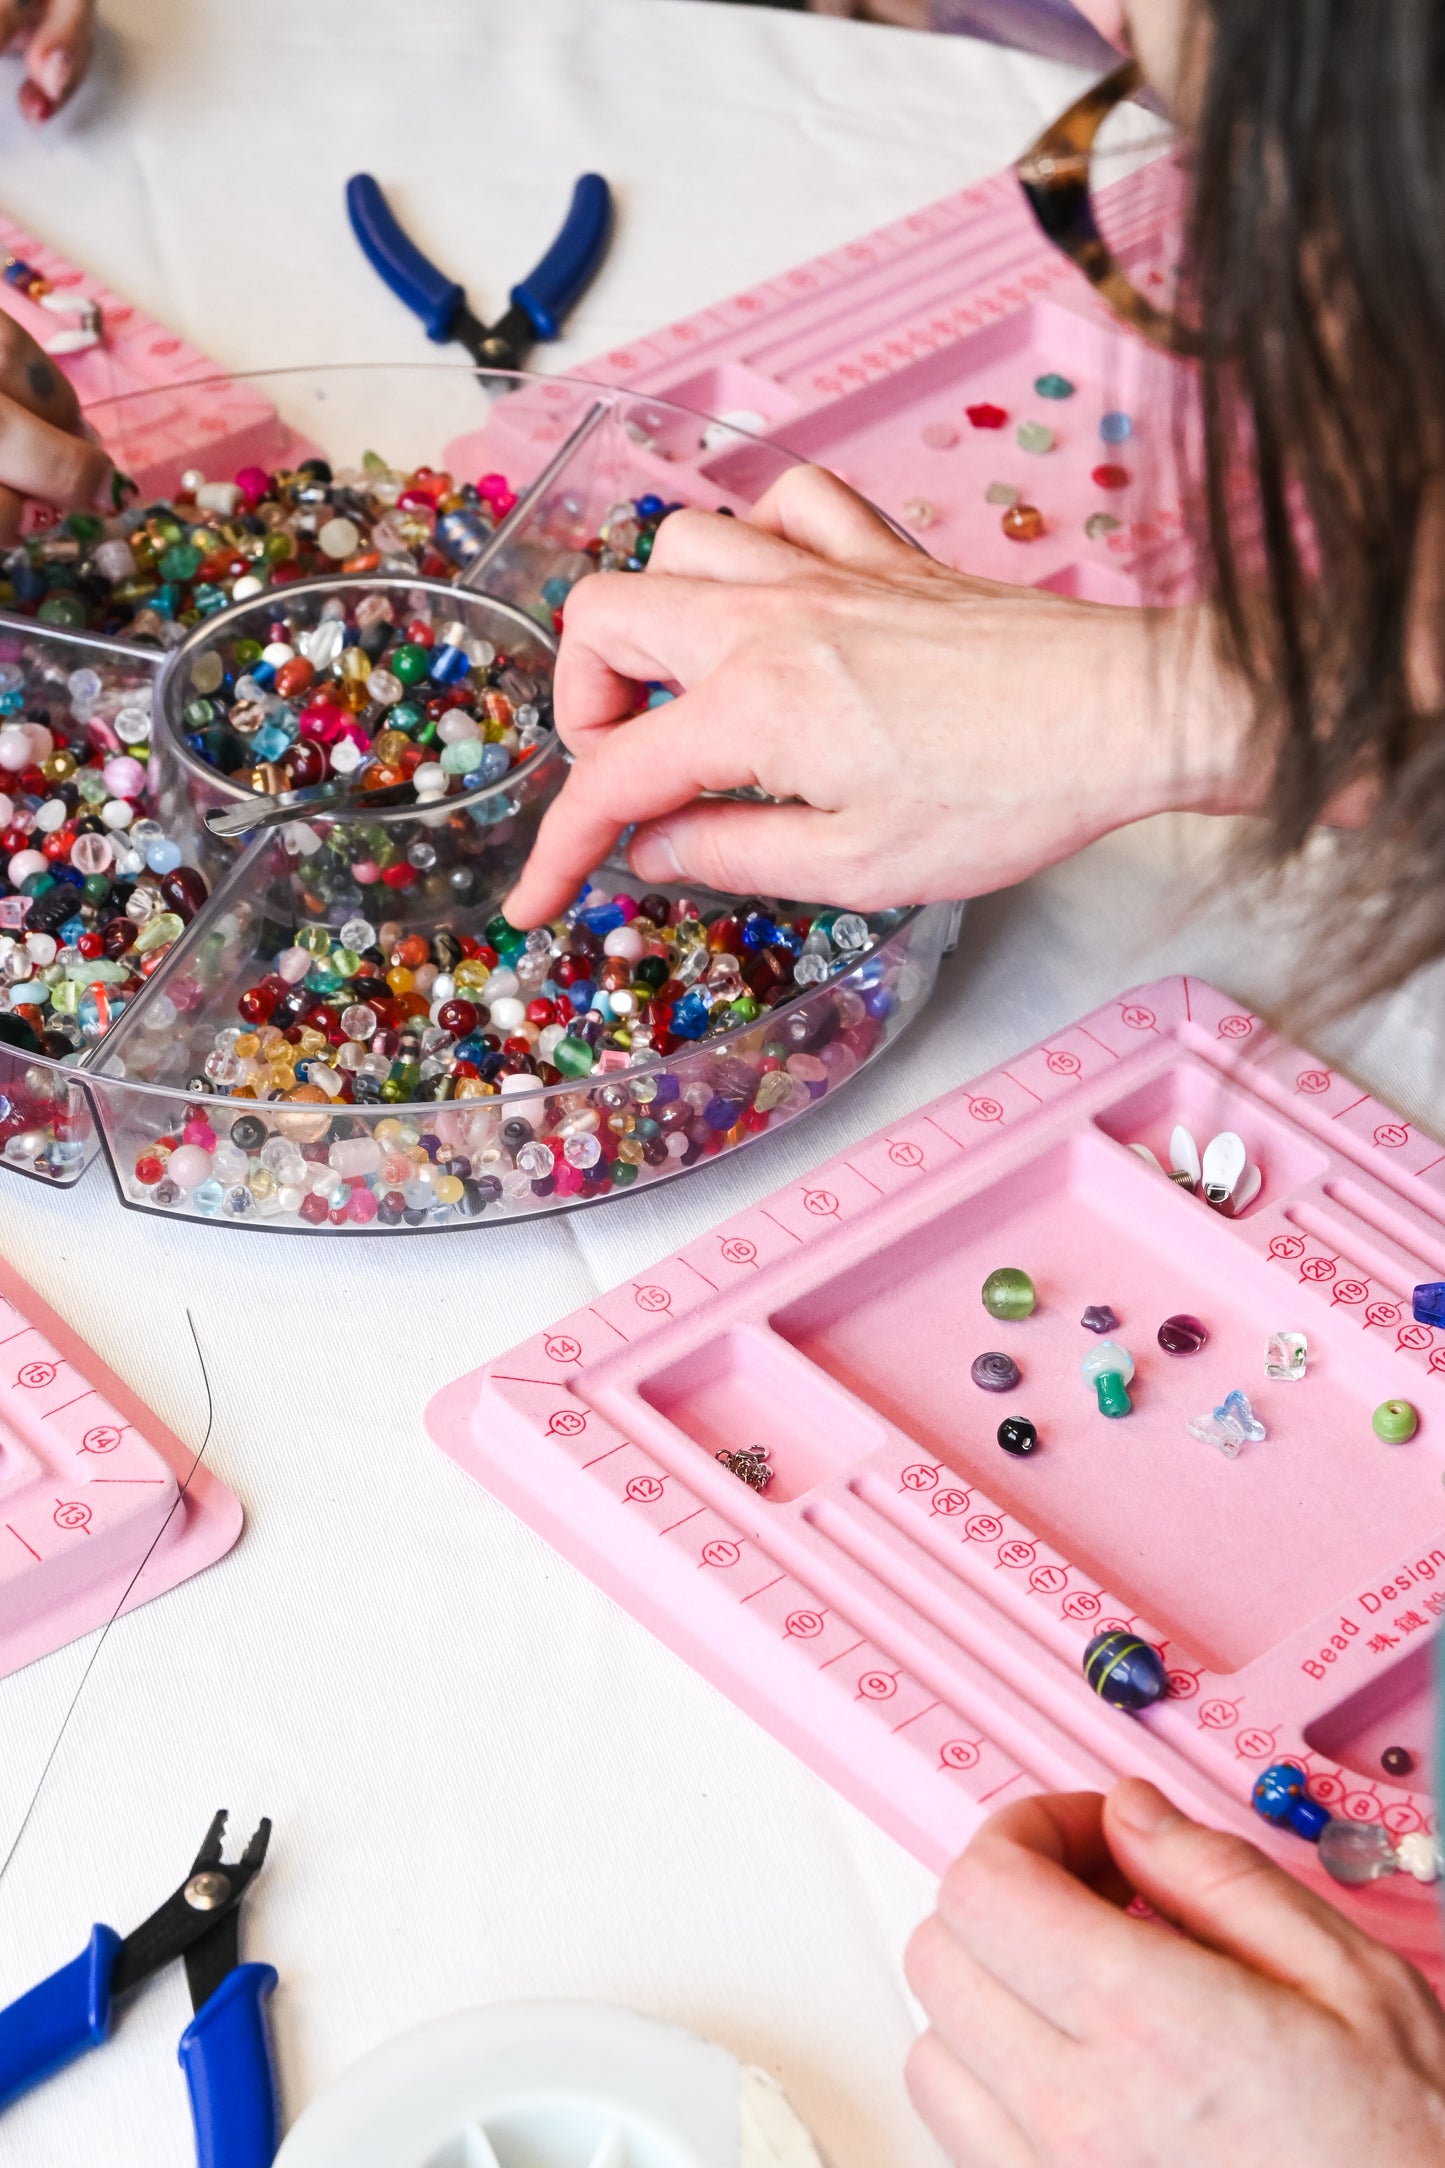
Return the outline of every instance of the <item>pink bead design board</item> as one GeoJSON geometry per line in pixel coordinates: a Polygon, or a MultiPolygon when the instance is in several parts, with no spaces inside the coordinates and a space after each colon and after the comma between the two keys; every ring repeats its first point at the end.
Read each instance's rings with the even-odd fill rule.
{"type": "Polygon", "coordinates": [[[1272,1761],[1297,1759],[1330,1812],[1404,1833],[1433,1827],[1431,1637],[1445,1601],[1445,1335],[1411,1321],[1411,1285],[1445,1275],[1445,1148],[1198,980],[1172,979],[1125,995],[995,1071],[892,1124],[442,1392],[427,1411],[434,1440],[603,1588],[928,1865],[940,1869],[993,1807],[1040,1789],[1104,1788],[1122,1772],[1152,1776],[1187,1810],[1245,1835],[1440,1978],[1436,1893],[1402,1874],[1357,1892],[1326,1880],[1311,1846],[1249,1810],[1252,1781],[1272,1761]],[[1264,1175],[1259,1196],[1227,1220],[1128,1149],[1146,1143],[1166,1166],[1177,1122],[1202,1138],[1233,1128],[1264,1175]],[[1086,1642],[1118,1623],[1159,1647],[1171,1693],[1137,1719],[1106,1706],[1081,1675],[1086,1642]],[[1079,1322],[1091,1304],[1111,1305],[1137,1365],[1131,1416],[1104,1419],[1078,1367],[1098,1342],[1079,1322]],[[1268,1433],[1231,1460],[1185,1430],[1239,1386],[1268,1433]],[[1022,1266],[1039,1290],[1033,1317],[1001,1323],[983,1309],[981,1283],[997,1266],[1022,1266]],[[1311,1353],[1302,1380],[1265,1381],[1265,1343],[1276,1329],[1304,1333],[1311,1353]],[[973,1385],[971,1359],[994,1348],[1016,1359],[1023,1382],[1006,1396],[973,1385]],[[1391,1396],[1412,1401],[1422,1420],[1407,1445],[1381,1442],[1371,1412],[1391,1396]],[[1174,1357],[1156,1344],[1160,1322],[1183,1311],[1208,1327],[1202,1351],[1174,1357]],[[716,1457],[763,1444],[776,1480],[755,1493],[716,1457]],[[1014,1459],[994,1441],[1004,1414],[1037,1423],[1039,1449],[1014,1459]],[[1394,1743],[1414,1755],[1412,1776],[1392,1782],[1379,1758],[1394,1743]]]}
{"type": "MultiPolygon", "coordinates": [[[[1081,275],[1040,233],[1012,172],[1005,172],[578,368],[579,375],[638,394],[625,413],[636,466],[651,473],[658,492],[693,504],[728,503],[735,488],[754,494],[779,470],[774,444],[833,469],[914,534],[931,554],[977,574],[1108,603],[1187,599],[1197,584],[1172,470],[1172,437],[1181,366],[1122,328],[1081,275]],[[1043,511],[1046,529],[1036,542],[1009,540],[987,490],[1000,482],[1043,511]],[[648,394],[714,416],[735,415],[743,434],[713,425],[695,432],[648,402],[648,394]],[[1041,422],[1056,440],[1042,455],[1021,448],[1019,427],[1041,422]],[[1100,438],[1100,420],[1111,411],[1129,416],[1132,435],[1117,444],[1100,438]],[[1075,386],[1072,397],[1048,399],[1034,389],[1040,376],[1060,373],[1075,386]],[[1128,483],[1105,490],[1092,479],[1099,466],[1122,467],[1128,483]],[[996,428],[972,424],[968,407],[991,406],[1007,418],[996,428]],[[1100,512],[1118,525],[1091,539],[1085,526],[1100,512]]],[[[460,472],[487,462],[526,478],[576,424],[575,392],[545,384],[499,404],[485,432],[448,448],[460,472]]],[[[1165,262],[1180,203],[1177,169],[1162,157],[1103,192],[1110,238],[1125,262],[1165,262]]]]}
{"type": "Polygon", "coordinates": [[[8,1265],[0,1261],[0,1678],[108,1622],[121,1606],[128,1611],[172,1588],[228,1552],[241,1532],[240,1502],[8,1265]]]}
{"type": "MultiPolygon", "coordinates": [[[[60,297],[93,301],[101,310],[102,336],[98,345],[56,357],[101,438],[132,461],[128,470],[147,500],[172,491],[186,467],[203,463],[211,473],[227,475],[253,458],[273,457],[281,431],[274,407],[240,381],[225,381],[215,363],[4,216],[0,216],[0,253],[18,258],[44,275],[60,297]],[[119,444],[114,403],[140,392],[167,395],[147,401],[145,435],[119,444]]],[[[0,284],[0,306],[45,347],[78,319],[53,311],[8,283],[0,284]]]]}

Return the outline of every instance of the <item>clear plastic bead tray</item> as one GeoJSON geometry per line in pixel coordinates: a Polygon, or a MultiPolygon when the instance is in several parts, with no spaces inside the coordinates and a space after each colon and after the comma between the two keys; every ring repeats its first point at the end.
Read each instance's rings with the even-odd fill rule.
{"type": "MultiPolygon", "coordinates": [[[[976,571],[1115,603],[1190,593],[1193,571],[1169,477],[1171,365],[1120,330],[1085,283],[1037,233],[1011,175],[1002,175],[597,362],[595,383],[531,377],[480,384],[471,369],[429,365],[278,371],[238,380],[185,372],[182,347],[152,328],[125,343],[126,366],[84,354],[74,368],[91,419],[122,465],[155,494],[174,488],[187,466],[224,479],[243,461],[276,468],[314,453],[352,465],[373,445],[401,469],[439,460],[458,475],[504,472],[520,498],[457,582],[524,611],[550,632],[559,594],[592,563],[585,553],[613,505],[640,494],[741,512],[800,457],[833,465],[936,553],[976,571]],[[1040,502],[1045,532],[1026,546],[1005,539],[987,488],[999,480],[1040,502]],[[1055,440],[1043,456],[1020,448],[1018,426],[1042,418],[1055,440]],[[1099,436],[1104,414],[1127,412],[1133,437],[1121,450],[1099,436]],[[976,401],[998,405],[1005,428],[974,428],[965,410],[976,401]],[[1063,400],[1039,395],[1041,373],[1065,371],[1072,391],[1063,400]],[[1094,470],[1123,459],[1130,479],[1101,493],[1094,470]]],[[[85,1056],[83,1086],[74,1067],[0,1048],[0,1164],[60,1184],[78,1179],[105,1136],[125,1201],[140,1204],[127,1155],[145,1110],[134,1086],[173,1081],[141,1063],[135,1077],[117,1077],[111,1035],[85,1056]]],[[[213,885],[227,878],[235,847],[214,844],[198,815],[229,794],[223,780],[186,758],[173,730],[153,731],[151,803],[213,885]]],[[[70,670],[84,663],[136,690],[177,661],[156,651],[0,617],[0,642],[22,643],[38,669],[70,670]]],[[[1130,257],[1158,250],[1175,213],[1175,178],[1161,161],[1111,190],[1110,233],[1130,257]]],[[[504,825],[491,835],[500,894],[562,764],[539,758],[521,784],[510,853],[504,825]]],[[[925,912],[906,939],[910,1015],[929,996],[947,919],[925,912]]],[[[230,886],[197,914],[186,953],[237,955],[230,886]]],[[[131,1056],[165,1012],[159,978],[124,1018],[131,1056]]],[[[249,860],[266,895],[275,897],[274,857],[249,860]]],[[[36,259],[54,278],[72,275],[42,252],[36,259]]]]}
{"type": "Polygon", "coordinates": [[[1445,1148],[1196,979],[1141,988],[818,1168],[438,1395],[426,1418],[436,1442],[611,1594],[929,1865],[940,1868],[994,1805],[1034,1790],[1105,1786],[1121,1772],[1154,1776],[1186,1809],[1247,1834],[1439,1978],[1436,1894],[1402,1874],[1359,1891],[1327,1881],[1311,1846],[1249,1811],[1252,1780],[1272,1761],[1297,1759],[1330,1812],[1405,1833],[1433,1829],[1431,1636],[1445,1605],[1445,1335],[1411,1321],[1411,1285],[1445,1275],[1445,1148]],[[1200,1136],[1235,1129],[1264,1175],[1258,1198],[1227,1220],[1129,1150],[1145,1143],[1165,1164],[1176,1122],[1200,1136]],[[1138,1719],[1106,1706],[1081,1675],[1085,1642],[1115,1622],[1144,1634],[1164,1656],[1171,1693],[1138,1719]],[[1108,1303],[1137,1364],[1132,1415],[1107,1421],[1080,1378],[1085,1306],[1108,1303]],[[1268,1435],[1232,1460],[1185,1430],[1236,1386],[1247,1391],[1268,1435]],[[1027,1321],[1000,1323],[980,1302],[985,1275],[1008,1264],[1031,1274],[1040,1299],[1027,1321]],[[1265,1342],[1281,1328],[1308,1336],[1305,1378],[1266,1382],[1265,1342]],[[971,1358],[997,1347],[1023,1368],[1016,1391],[986,1394],[969,1381],[971,1358]],[[1370,1415],[1389,1396],[1413,1402],[1421,1425],[1407,1445],[1382,1443],[1370,1415]],[[1155,1342],[1162,1320],[1192,1311],[1209,1329],[1201,1352],[1174,1357],[1155,1342]],[[767,1446],[775,1480],[754,1492],[717,1455],[767,1446]],[[1039,1450],[1015,1459],[994,1442],[1006,1414],[1038,1424],[1039,1450]],[[1379,1756],[1398,1743],[1415,1758],[1408,1780],[1386,1778],[1379,1756]]]}

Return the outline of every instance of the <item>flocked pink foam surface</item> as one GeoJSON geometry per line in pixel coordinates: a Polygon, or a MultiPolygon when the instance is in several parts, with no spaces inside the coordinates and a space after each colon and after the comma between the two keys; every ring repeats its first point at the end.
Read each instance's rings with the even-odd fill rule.
{"type": "Polygon", "coordinates": [[[1130,993],[996,1071],[878,1133],[443,1392],[427,1412],[437,1442],[645,1623],[923,1859],[941,1867],[994,1805],[1035,1790],[1103,1786],[1125,1771],[1151,1775],[1190,1811],[1245,1832],[1439,1977],[1435,1894],[1402,1876],[1355,1894],[1326,1881],[1309,1845],[1265,1826],[1247,1807],[1252,1780],[1270,1760],[1296,1758],[1331,1811],[1405,1831],[1433,1827],[1430,1638],[1445,1601],[1445,1335],[1411,1322],[1411,1285],[1445,1274],[1445,1148],[1198,981],[1177,979],[1130,993]],[[1149,1169],[1127,1146],[1146,1141],[1164,1158],[1177,1119],[1202,1136],[1235,1127],[1265,1174],[1259,1200],[1231,1222],[1149,1169]],[[1161,1648],[1172,1693],[1138,1721],[1109,1709],[1085,1686],[1079,1662],[1088,1637],[1113,1621],[1133,1625],[1161,1648]],[[1095,1342],[1078,1321],[1089,1303],[1113,1305],[1138,1366],[1129,1418],[1103,1419],[1077,1368],[1095,1342]],[[1184,1428],[1241,1385],[1269,1433],[1230,1461],[1184,1428]],[[982,1309],[981,1282],[999,1264],[1026,1268],[1040,1293],[1030,1320],[1000,1324],[982,1309]],[[1265,1340],[1284,1327],[1308,1335],[1311,1363],[1302,1382],[1265,1381],[1265,1340]],[[1410,1398],[1422,1415],[1415,1439],[1393,1448],[1373,1436],[1371,1412],[1384,1397],[1410,1398]],[[768,1445],[777,1480],[755,1495],[715,1459],[720,1449],[768,1445]],[[995,1347],[1016,1357],[1024,1382],[1007,1397],[971,1385],[972,1357],[995,1347]],[[1183,1309],[1209,1327],[1203,1352],[1171,1358],[1155,1342],[1160,1321],[1183,1309]],[[1015,1460],[994,1442],[1005,1412],[1037,1422],[1040,1449],[1015,1460]],[[1393,1784],[1378,1759],[1390,1743],[1412,1750],[1415,1775],[1393,1784]]]}

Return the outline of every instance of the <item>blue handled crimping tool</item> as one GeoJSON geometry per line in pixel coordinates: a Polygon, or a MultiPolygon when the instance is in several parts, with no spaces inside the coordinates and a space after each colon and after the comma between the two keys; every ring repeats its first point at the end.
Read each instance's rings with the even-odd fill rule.
{"type": "Polygon", "coordinates": [[[263,1819],[238,1862],[222,1863],[222,1841],[228,1814],[217,1813],[184,1884],[124,1941],[108,1925],[94,1925],[87,1948],[70,1963],[0,2012],[0,2109],[108,2037],[114,2002],[177,1958],[184,1957],[194,2016],[180,2039],[179,2054],[191,2098],[198,2168],[270,2168],[279,2142],[278,2112],[264,2008],[278,1976],[270,1965],[239,1962],[238,1930],[241,1899],[264,1861],[272,1824],[263,1819]]]}
{"type": "Polygon", "coordinates": [[[369,174],[355,174],[346,185],[348,218],[362,249],[380,277],[423,323],[430,340],[460,343],[482,371],[517,370],[533,344],[558,338],[565,316],[591,280],[605,252],[612,223],[612,196],[605,178],[590,172],[577,180],[566,220],[544,257],[511,291],[509,308],[494,325],[486,326],[470,311],[462,285],[450,280],[417,248],[394,217],[376,180],[369,174]]]}

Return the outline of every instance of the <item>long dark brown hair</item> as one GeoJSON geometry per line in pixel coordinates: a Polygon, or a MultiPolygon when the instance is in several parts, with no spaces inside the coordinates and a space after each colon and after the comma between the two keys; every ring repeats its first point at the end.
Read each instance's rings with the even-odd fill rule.
{"type": "Polygon", "coordinates": [[[1225,654],[1247,680],[1274,763],[1264,853],[1277,865],[1299,853],[1314,826],[1353,788],[1366,820],[1340,852],[1326,967],[1312,993],[1331,1007],[1390,986],[1445,948],[1445,500],[1445,0],[1205,0],[1185,305],[1202,338],[1203,538],[1214,569],[1214,617],[1225,654]]]}

